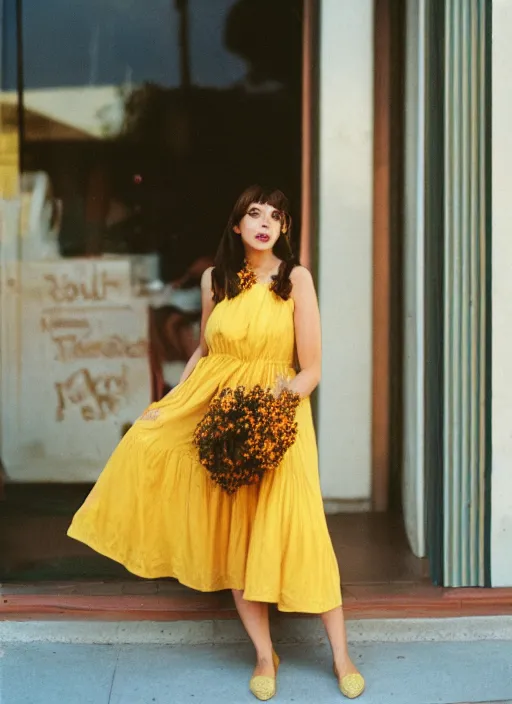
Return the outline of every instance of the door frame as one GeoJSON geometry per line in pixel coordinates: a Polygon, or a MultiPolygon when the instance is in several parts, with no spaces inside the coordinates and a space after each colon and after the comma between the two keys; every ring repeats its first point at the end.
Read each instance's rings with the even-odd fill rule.
{"type": "Polygon", "coordinates": [[[381,512],[401,505],[401,475],[403,438],[404,302],[403,274],[404,268],[404,141],[406,0],[374,0],[374,152],[373,175],[373,223],[372,388],[372,510],[381,512]]]}

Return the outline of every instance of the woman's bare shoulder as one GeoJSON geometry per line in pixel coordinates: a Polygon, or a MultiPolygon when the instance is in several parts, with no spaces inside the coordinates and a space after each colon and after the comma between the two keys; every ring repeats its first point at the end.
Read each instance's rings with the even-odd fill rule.
{"type": "Polygon", "coordinates": [[[204,290],[211,290],[212,286],[212,275],[214,268],[213,266],[207,268],[203,273],[201,279],[201,288],[204,290]]]}
{"type": "Polygon", "coordinates": [[[297,266],[293,268],[290,274],[290,280],[292,283],[293,289],[301,289],[314,287],[313,278],[310,271],[306,267],[302,266],[297,266]]]}

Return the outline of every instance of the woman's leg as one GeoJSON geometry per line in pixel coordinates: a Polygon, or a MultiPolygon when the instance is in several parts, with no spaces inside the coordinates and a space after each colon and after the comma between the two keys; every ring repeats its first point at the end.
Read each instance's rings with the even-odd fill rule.
{"type": "Polygon", "coordinates": [[[330,642],[333,655],[333,661],[339,677],[343,677],[348,674],[357,673],[358,671],[356,667],[352,662],[349,655],[344,617],[343,611],[341,606],[336,608],[321,615],[330,642]]]}
{"type": "Polygon", "coordinates": [[[256,650],[257,662],[254,675],[275,676],[275,670],[272,657],[272,644],[270,632],[268,608],[268,604],[259,602],[254,602],[248,601],[243,598],[243,592],[239,590],[233,590],[233,594],[237,610],[244,626],[256,650]]]}

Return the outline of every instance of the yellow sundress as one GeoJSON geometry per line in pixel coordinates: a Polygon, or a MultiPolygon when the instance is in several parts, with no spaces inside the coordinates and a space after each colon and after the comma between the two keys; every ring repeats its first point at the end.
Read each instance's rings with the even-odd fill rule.
{"type": "Polygon", "coordinates": [[[224,299],[213,310],[204,332],[209,354],[201,359],[188,379],[160,401],[151,404],[119,443],[94,487],[74,517],[67,534],[104,555],[123,564],[129,571],[145,578],[173,577],[186,586],[202,591],[242,589],[246,600],[276,603],[280,611],[322,613],[342,604],[338,565],[327,528],[319,482],[317,449],[309,399],[304,399],[297,410],[298,436],[279,468],[263,477],[261,484],[242,487],[233,495],[226,494],[212,479],[200,463],[192,438],[196,425],[204,416],[211,400],[222,388],[240,385],[273,387],[278,375],[294,376],[294,301],[280,299],[267,284],[257,283],[231,300],[224,299]]]}

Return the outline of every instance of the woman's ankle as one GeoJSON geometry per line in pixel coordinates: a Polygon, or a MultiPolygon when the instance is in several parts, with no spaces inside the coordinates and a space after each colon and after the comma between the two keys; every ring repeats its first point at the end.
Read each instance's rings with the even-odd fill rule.
{"type": "Polygon", "coordinates": [[[273,648],[271,646],[270,650],[266,648],[267,649],[257,650],[256,653],[256,657],[258,664],[266,664],[273,663],[273,648]]]}

